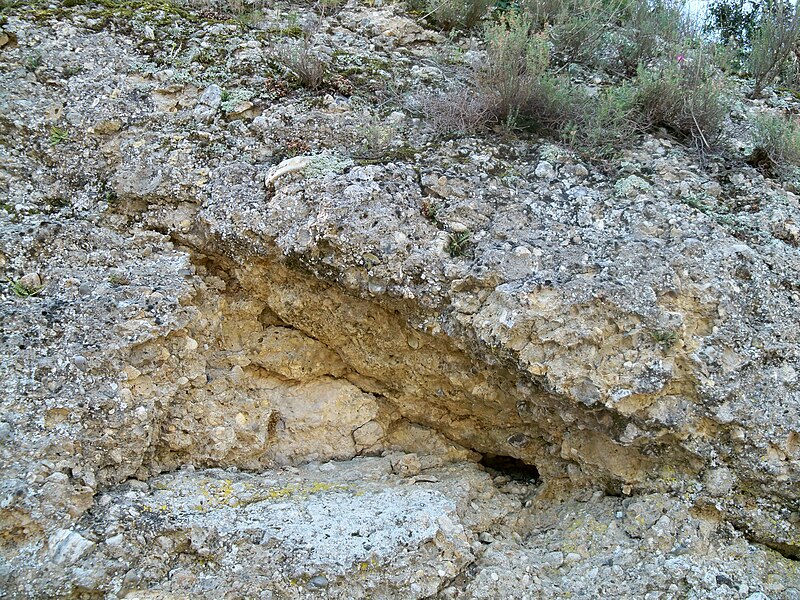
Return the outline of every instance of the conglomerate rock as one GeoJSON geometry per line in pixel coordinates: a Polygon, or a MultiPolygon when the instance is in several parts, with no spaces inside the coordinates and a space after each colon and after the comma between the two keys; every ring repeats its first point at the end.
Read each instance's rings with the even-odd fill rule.
{"type": "Polygon", "coordinates": [[[2,24],[0,122],[2,144],[0,265],[9,281],[0,296],[3,392],[0,435],[0,597],[298,598],[316,595],[344,598],[646,597],[799,598],[800,504],[798,197],[748,167],[698,166],[691,153],[666,139],[645,137],[613,175],[552,144],[490,136],[443,139],[385,89],[419,90],[440,85],[448,72],[436,59],[444,40],[391,6],[367,8],[352,2],[316,24],[315,42],[336,71],[317,94],[286,87],[274,54],[287,43],[288,14],[270,8],[256,25],[196,20],[149,5],[131,14],[88,5],[13,12],[2,24]]]}

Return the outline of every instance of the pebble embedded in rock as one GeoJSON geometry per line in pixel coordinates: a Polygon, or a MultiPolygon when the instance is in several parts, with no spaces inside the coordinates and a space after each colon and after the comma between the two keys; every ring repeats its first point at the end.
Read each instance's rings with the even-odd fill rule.
{"type": "Polygon", "coordinates": [[[554,179],[556,175],[555,170],[551,163],[543,161],[538,163],[535,169],[534,173],[538,178],[543,179],[550,180],[554,179]]]}
{"type": "Polygon", "coordinates": [[[392,464],[393,470],[396,473],[405,477],[411,477],[417,475],[421,472],[421,464],[418,456],[413,453],[408,454],[404,454],[392,464]]]}
{"type": "Polygon", "coordinates": [[[67,566],[74,564],[93,549],[96,544],[73,531],[61,529],[51,535],[48,541],[49,552],[52,560],[55,564],[67,566]]]}
{"type": "Polygon", "coordinates": [[[309,587],[319,589],[323,589],[328,587],[329,583],[328,578],[322,575],[318,575],[311,578],[308,583],[309,587]]]}
{"type": "Polygon", "coordinates": [[[576,164],[573,169],[573,173],[576,177],[583,178],[588,176],[589,172],[585,166],[581,164],[576,164]]]}
{"type": "Polygon", "coordinates": [[[708,471],[704,479],[708,493],[712,496],[717,497],[723,497],[733,488],[734,480],[731,470],[727,468],[716,468],[708,471]]]}
{"type": "Polygon", "coordinates": [[[18,284],[28,290],[34,291],[42,287],[42,281],[40,275],[37,273],[28,273],[19,278],[17,282],[18,284]]]}

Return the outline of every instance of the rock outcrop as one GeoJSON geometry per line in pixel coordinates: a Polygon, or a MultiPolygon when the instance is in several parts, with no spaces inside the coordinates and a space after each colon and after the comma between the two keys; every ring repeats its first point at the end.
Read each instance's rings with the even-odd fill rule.
{"type": "Polygon", "coordinates": [[[800,379],[800,265],[798,196],[743,164],[732,169],[711,157],[702,169],[691,152],[666,139],[645,137],[613,175],[570,151],[538,141],[486,136],[444,140],[394,98],[389,111],[376,105],[389,80],[401,91],[437,85],[447,74],[434,59],[443,40],[394,8],[349,5],[316,24],[316,42],[332,66],[326,87],[312,94],[283,87],[274,52],[284,42],[287,14],[268,9],[255,26],[195,19],[148,4],[135,13],[82,6],[13,12],[2,25],[0,131],[1,148],[0,265],[9,280],[0,296],[3,391],[0,436],[0,598],[301,598],[316,593],[338,598],[751,597],[800,598],[800,379]],[[279,166],[292,153],[302,157],[291,170],[279,166]]]}

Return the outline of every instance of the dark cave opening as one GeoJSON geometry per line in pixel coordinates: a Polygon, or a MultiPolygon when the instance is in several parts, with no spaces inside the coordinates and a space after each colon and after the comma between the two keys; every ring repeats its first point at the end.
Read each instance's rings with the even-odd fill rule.
{"type": "Polygon", "coordinates": [[[539,481],[540,476],[537,468],[533,465],[528,464],[519,459],[508,456],[488,454],[484,454],[479,463],[488,470],[509,476],[514,480],[529,483],[539,481]]]}

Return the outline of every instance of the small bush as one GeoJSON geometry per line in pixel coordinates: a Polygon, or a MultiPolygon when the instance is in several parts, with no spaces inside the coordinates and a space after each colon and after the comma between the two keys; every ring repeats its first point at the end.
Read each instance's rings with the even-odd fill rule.
{"type": "Polygon", "coordinates": [[[302,86],[310,90],[317,90],[322,84],[329,66],[329,62],[321,57],[312,47],[310,40],[307,36],[298,43],[280,48],[271,54],[271,59],[287,69],[294,75],[302,86]]]}
{"type": "Polygon", "coordinates": [[[685,142],[691,142],[699,149],[711,149],[718,140],[728,109],[723,86],[714,66],[699,52],[695,57],[690,58],[680,55],[656,68],[640,67],[637,81],[638,89],[635,95],[635,101],[642,118],[643,125],[648,128],[664,127],[685,142]]]}
{"type": "Polygon", "coordinates": [[[464,256],[469,249],[472,238],[471,232],[468,229],[467,231],[456,233],[450,233],[448,243],[448,251],[451,257],[457,257],[464,256]]]}
{"type": "Polygon", "coordinates": [[[345,0],[318,0],[317,5],[319,12],[323,15],[328,15],[333,14],[339,11],[345,4],[345,0]]]}
{"type": "Polygon", "coordinates": [[[635,90],[630,84],[606,89],[594,98],[588,98],[582,105],[584,109],[573,122],[567,125],[562,136],[574,149],[582,154],[599,158],[608,158],[630,142],[642,129],[635,106],[635,90]]]}
{"type": "Polygon", "coordinates": [[[771,115],[759,115],[756,120],[756,126],[753,136],[754,149],[750,159],[751,163],[762,168],[770,174],[783,175],[792,167],[800,166],[800,125],[794,120],[782,118],[771,115]]]}
{"type": "Polygon", "coordinates": [[[375,161],[391,155],[395,142],[399,135],[398,129],[395,125],[383,124],[379,122],[371,122],[361,125],[357,130],[357,135],[358,139],[352,152],[352,156],[358,159],[375,161]]]}
{"type": "Polygon", "coordinates": [[[493,0],[427,0],[425,7],[426,11],[438,25],[447,30],[458,29],[472,29],[486,13],[493,4],[493,0]]]}
{"type": "Polygon", "coordinates": [[[574,62],[596,66],[607,53],[609,35],[615,28],[622,12],[622,6],[629,0],[522,0],[520,11],[530,21],[533,32],[547,32],[552,43],[554,56],[564,62],[574,62]]]}
{"type": "Polygon", "coordinates": [[[787,62],[800,36],[800,13],[796,8],[788,6],[781,2],[776,2],[762,14],[758,27],[752,34],[752,48],[747,63],[749,70],[755,81],[751,97],[759,97],[765,87],[771,83],[787,62]]]}
{"type": "Polygon", "coordinates": [[[552,26],[563,21],[565,17],[569,14],[571,8],[572,0],[523,0],[521,3],[521,13],[525,15],[529,20],[534,31],[540,31],[545,30],[548,26],[552,26]]]}
{"type": "Polygon", "coordinates": [[[569,61],[585,64],[599,64],[606,42],[606,36],[616,15],[614,9],[601,0],[583,0],[576,2],[560,15],[550,29],[550,37],[553,43],[556,53],[562,56],[565,62],[569,61]]]}
{"type": "Polygon", "coordinates": [[[670,0],[655,0],[651,3],[645,0],[632,0],[627,6],[622,17],[624,24],[622,32],[623,40],[619,50],[621,60],[624,68],[630,74],[635,73],[641,64],[646,64],[657,57],[671,53],[671,49],[687,35],[688,27],[680,5],[670,0]]]}
{"type": "Polygon", "coordinates": [[[566,77],[543,76],[535,88],[525,111],[529,123],[541,131],[560,139],[582,155],[594,158],[608,158],[633,139],[642,129],[634,100],[635,90],[630,84],[605,89],[596,94],[592,94],[584,88],[571,84],[566,77]]]}
{"type": "Polygon", "coordinates": [[[549,62],[549,46],[545,34],[531,34],[531,20],[518,14],[511,14],[486,29],[487,55],[485,64],[478,74],[477,81],[478,92],[487,99],[494,117],[500,121],[513,121],[527,104],[531,97],[540,77],[544,72],[549,62]]]}
{"type": "Polygon", "coordinates": [[[68,141],[69,137],[69,133],[68,130],[54,126],[50,127],[50,143],[54,146],[62,143],[68,141]]]}
{"type": "Polygon", "coordinates": [[[562,140],[587,157],[608,158],[645,130],[663,127],[699,149],[711,149],[719,139],[727,112],[727,100],[719,71],[712,64],[709,47],[696,48],[688,55],[674,51],[679,33],[689,31],[675,4],[668,0],[650,3],[646,0],[528,0],[518,12],[509,12],[485,29],[486,58],[473,73],[473,81],[454,90],[415,96],[413,106],[441,133],[475,133],[493,122],[514,130],[530,130],[562,140]],[[588,60],[610,47],[606,44],[624,33],[631,66],[636,61],[636,81],[594,90],[571,81],[568,77],[549,74],[551,39],[558,43],[566,58],[588,60]]]}
{"type": "Polygon", "coordinates": [[[413,106],[439,134],[471,134],[481,130],[485,127],[490,118],[491,107],[487,103],[487,98],[475,92],[471,89],[464,86],[454,90],[435,93],[430,92],[417,95],[413,100],[413,106]]]}
{"type": "Polygon", "coordinates": [[[221,14],[226,15],[243,16],[253,12],[262,10],[265,6],[264,0],[171,0],[176,4],[185,8],[213,11],[217,11],[221,14]]]}
{"type": "Polygon", "coordinates": [[[529,124],[539,131],[550,135],[559,136],[565,128],[579,124],[583,114],[590,99],[583,89],[572,85],[567,77],[561,76],[543,75],[532,89],[531,94],[524,111],[529,124]]]}
{"type": "Polygon", "coordinates": [[[547,31],[554,46],[554,55],[565,62],[575,62],[595,66],[612,57],[617,57],[625,73],[630,76],[634,75],[640,63],[646,63],[666,53],[679,41],[684,41],[689,31],[689,25],[683,13],[680,0],[523,0],[522,11],[528,18],[534,31],[547,31]]]}

